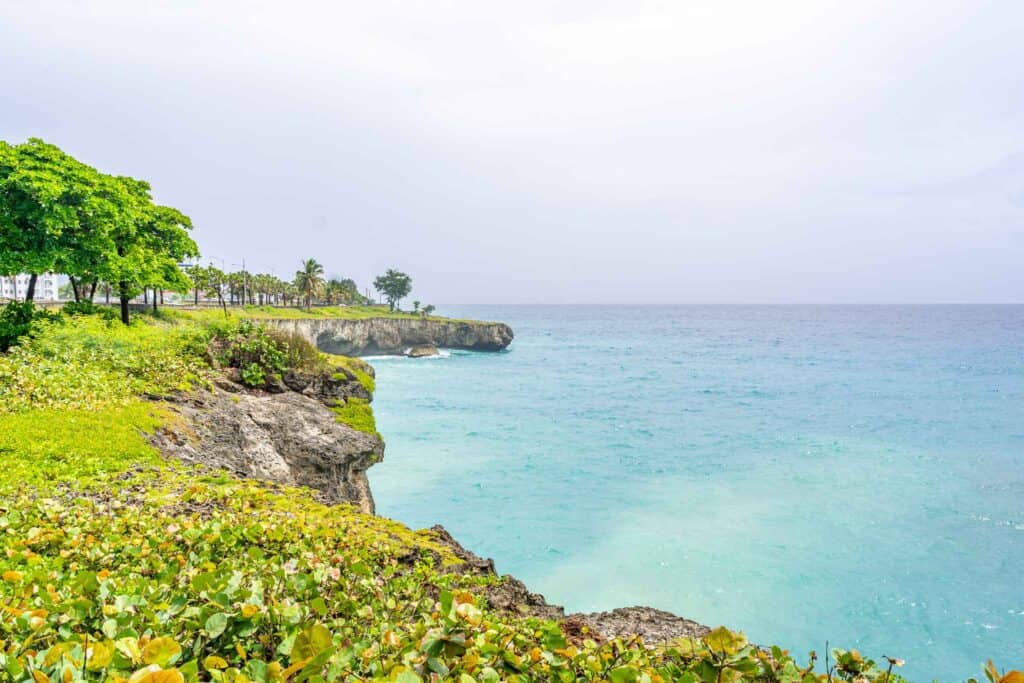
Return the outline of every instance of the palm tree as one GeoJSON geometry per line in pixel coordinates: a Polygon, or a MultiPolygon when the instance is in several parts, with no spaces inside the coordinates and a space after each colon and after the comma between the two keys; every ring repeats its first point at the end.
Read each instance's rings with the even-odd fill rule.
{"type": "Polygon", "coordinates": [[[312,299],[319,294],[322,290],[324,282],[324,267],[314,259],[310,258],[302,262],[302,269],[296,272],[295,281],[295,285],[300,295],[305,297],[306,305],[307,309],[311,308],[312,299]]]}

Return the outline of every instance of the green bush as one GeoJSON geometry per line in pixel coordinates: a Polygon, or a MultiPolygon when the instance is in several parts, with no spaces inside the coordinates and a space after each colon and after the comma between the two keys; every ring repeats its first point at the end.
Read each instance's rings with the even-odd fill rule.
{"type": "Polygon", "coordinates": [[[21,302],[11,301],[0,312],[0,352],[5,352],[17,344],[22,337],[30,334],[34,323],[45,320],[53,320],[59,318],[59,314],[51,314],[44,310],[36,308],[31,302],[21,302]]]}
{"type": "Polygon", "coordinates": [[[119,320],[119,313],[115,309],[105,306],[98,306],[90,301],[81,301],[79,302],[68,302],[62,308],[62,312],[66,315],[96,315],[106,320],[119,320]]]}
{"type": "Polygon", "coordinates": [[[207,383],[204,332],[194,326],[166,325],[139,318],[129,326],[104,320],[98,316],[78,315],[66,319],[50,316],[55,319],[34,322],[31,335],[0,357],[0,413],[21,411],[31,408],[59,407],[78,409],[97,409],[113,405],[124,405],[138,395],[161,395],[207,383]]]}
{"type": "Polygon", "coordinates": [[[278,375],[287,369],[287,355],[276,340],[269,335],[264,328],[249,321],[242,321],[227,330],[217,329],[217,335],[222,341],[218,360],[223,366],[238,368],[241,372],[242,380],[247,386],[256,387],[265,385],[268,376],[278,375]]]}

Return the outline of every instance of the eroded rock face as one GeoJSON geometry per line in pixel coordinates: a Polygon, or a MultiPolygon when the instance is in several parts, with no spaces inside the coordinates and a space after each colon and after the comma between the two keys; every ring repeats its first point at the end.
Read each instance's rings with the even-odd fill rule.
{"type": "MultiPolygon", "coordinates": [[[[289,485],[307,486],[316,489],[324,503],[350,502],[371,515],[375,507],[365,471],[383,457],[384,444],[378,436],[358,431],[338,422],[325,404],[332,396],[321,398],[291,390],[274,393],[250,391],[224,378],[214,392],[200,391],[179,396],[168,404],[182,417],[153,436],[153,443],[166,455],[188,462],[226,469],[239,475],[289,485]]],[[[332,394],[339,391],[338,386],[331,386],[332,394]]]]}
{"type": "Polygon", "coordinates": [[[513,331],[504,323],[467,322],[427,319],[373,318],[361,320],[323,319],[289,319],[260,321],[267,326],[300,334],[323,352],[349,356],[372,355],[401,355],[410,347],[425,346],[482,351],[499,351],[507,347],[513,339],[513,331]]]}

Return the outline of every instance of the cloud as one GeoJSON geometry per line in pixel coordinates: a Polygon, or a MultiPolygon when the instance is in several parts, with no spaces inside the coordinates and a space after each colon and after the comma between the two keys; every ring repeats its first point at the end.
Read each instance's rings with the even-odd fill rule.
{"type": "Polygon", "coordinates": [[[1019,176],[1007,171],[996,180],[981,174],[1024,146],[1019,123],[1024,97],[1016,67],[1024,53],[1013,31],[1024,11],[1010,2],[933,4],[916,1],[901,3],[788,2],[784,3],[491,3],[67,2],[11,3],[0,7],[0,66],[7,100],[1,119],[7,140],[40,134],[101,167],[149,177],[161,198],[190,212],[210,253],[237,251],[243,235],[259,234],[250,250],[285,273],[312,250],[324,261],[355,248],[359,263],[337,267],[364,280],[395,259],[426,272],[417,280],[428,300],[466,300],[466,282],[479,300],[645,299],[655,283],[644,261],[657,261],[678,274],[656,284],[678,300],[692,299],[693,277],[717,277],[723,300],[803,299],[810,290],[835,299],[855,296],[863,271],[881,274],[872,299],[1013,299],[1022,284],[1007,254],[1024,246],[1005,226],[1020,219],[1019,176]],[[978,282],[975,270],[953,260],[918,287],[891,265],[915,263],[938,242],[951,255],[969,232],[999,284],[978,282]],[[920,188],[960,186],[973,176],[978,189],[967,202],[920,188]],[[284,249],[267,247],[286,223],[291,238],[284,249]],[[824,267],[835,252],[852,262],[844,268],[824,267]],[[574,262],[578,279],[566,284],[562,266],[574,262]],[[518,272],[528,252],[532,277],[524,283],[518,272]],[[872,245],[885,241],[897,250],[882,257],[872,245]],[[622,273],[609,287],[608,268],[622,273]],[[751,267],[771,279],[750,278],[751,267]]]}

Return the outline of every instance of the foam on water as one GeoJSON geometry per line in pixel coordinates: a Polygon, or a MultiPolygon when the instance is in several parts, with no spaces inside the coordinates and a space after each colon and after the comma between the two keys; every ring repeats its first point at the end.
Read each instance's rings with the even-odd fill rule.
{"type": "Polygon", "coordinates": [[[517,334],[510,351],[497,354],[455,353],[430,363],[391,357],[373,361],[378,373],[377,421],[387,441],[386,458],[369,472],[379,512],[418,527],[441,522],[469,547],[572,611],[648,603],[708,623],[741,628],[756,642],[775,642],[797,651],[824,650],[825,641],[907,659],[906,673],[916,679],[963,680],[988,656],[1009,666],[1024,659],[1024,462],[1024,307],[583,307],[446,307],[447,315],[507,321],[517,334]]]}

